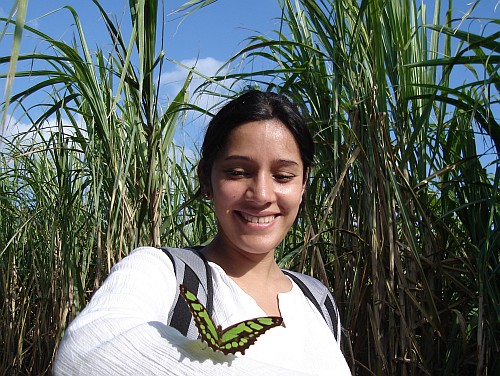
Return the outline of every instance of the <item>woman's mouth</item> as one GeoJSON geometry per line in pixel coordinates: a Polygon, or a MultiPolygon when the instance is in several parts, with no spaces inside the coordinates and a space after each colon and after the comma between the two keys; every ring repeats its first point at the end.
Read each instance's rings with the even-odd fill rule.
{"type": "Polygon", "coordinates": [[[276,215],[260,216],[253,216],[245,213],[239,212],[240,216],[245,220],[248,222],[258,224],[264,224],[271,223],[276,217],[276,215]]]}

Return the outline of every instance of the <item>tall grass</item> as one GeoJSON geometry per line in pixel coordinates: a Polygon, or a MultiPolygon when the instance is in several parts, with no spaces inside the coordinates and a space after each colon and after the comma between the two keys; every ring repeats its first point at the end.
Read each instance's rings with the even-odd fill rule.
{"type": "MultiPolygon", "coordinates": [[[[127,39],[121,34],[119,25],[109,17],[98,1],[94,1],[108,30],[110,49],[91,51],[87,45],[84,26],[75,10],[68,5],[58,12],[70,12],[74,23],[74,35],[70,42],[57,40],[28,25],[21,25],[24,35],[40,40],[37,51],[20,54],[15,72],[16,80],[29,79],[30,86],[10,96],[10,108],[22,114],[20,121],[30,123],[29,131],[2,140],[2,158],[0,164],[0,224],[0,272],[2,305],[0,311],[1,374],[46,374],[65,326],[87,303],[92,292],[100,285],[114,263],[140,244],[160,245],[162,241],[174,246],[198,240],[200,231],[211,232],[210,215],[205,204],[196,202],[189,208],[183,207],[186,198],[194,193],[196,186],[193,176],[194,162],[171,141],[187,100],[190,74],[177,96],[161,107],[158,88],[164,60],[163,45],[156,45],[158,35],[162,35],[161,9],[156,1],[130,1],[131,34],[127,39]],[[28,108],[29,99],[36,94],[36,100],[47,99],[28,108]]],[[[14,64],[10,56],[0,57],[0,65],[14,64]]],[[[1,19],[8,28],[16,23],[13,19],[1,19]]],[[[2,108],[6,114],[8,102],[2,108]]]]}
{"type": "MultiPolygon", "coordinates": [[[[306,211],[276,253],[281,265],[313,274],[331,286],[341,309],[344,332],[344,350],[355,374],[380,375],[462,374],[493,375],[500,372],[499,233],[499,164],[498,86],[499,43],[496,28],[487,28],[482,36],[466,31],[466,20],[454,21],[451,1],[445,7],[436,0],[432,20],[427,20],[426,1],[342,1],[282,0],[282,23],[274,38],[255,36],[245,50],[228,61],[244,68],[256,58],[275,68],[260,72],[235,73],[210,80],[210,84],[235,81],[234,93],[250,84],[286,92],[305,110],[317,147],[317,160],[308,185],[306,211]],[[457,86],[455,78],[466,67],[475,79],[457,86]],[[477,146],[483,137],[497,149],[485,151],[477,146]],[[493,159],[487,171],[481,157],[486,151],[493,159]]],[[[195,161],[171,140],[186,108],[190,78],[166,107],[160,106],[158,78],[163,70],[162,10],[157,1],[130,1],[131,35],[124,38],[120,27],[95,0],[108,31],[111,48],[90,51],[85,40],[85,26],[71,6],[59,11],[71,13],[75,24],[73,41],[63,42],[24,24],[23,15],[2,22],[40,40],[47,48],[19,55],[17,61],[9,56],[0,57],[0,64],[11,67],[17,80],[34,79],[27,89],[15,92],[4,103],[2,118],[6,119],[8,105],[32,125],[30,131],[2,141],[0,167],[0,295],[5,304],[0,307],[1,374],[46,374],[66,324],[81,310],[114,264],[138,244],[183,246],[208,241],[216,229],[210,208],[202,201],[189,199],[196,191],[195,161]],[[29,106],[31,95],[48,92],[47,101],[29,106]]],[[[190,12],[215,0],[192,1],[180,9],[190,12]]]]}
{"type": "Polygon", "coordinates": [[[304,108],[315,136],[318,153],[308,192],[307,212],[281,255],[283,265],[298,268],[330,283],[341,308],[345,337],[345,350],[355,374],[394,375],[487,375],[500,373],[500,352],[499,219],[499,152],[500,148],[498,116],[499,61],[498,20],[489,20],[482,36],[457,28],[466,25],[468,19],[453,19],[453,4],[435,1],[433,20],[427,20],[427,2],[406,1],[337,1],[283,0],[282,25],[273,38],[256,35],[241,52],[230,60],[241,71],[228,76],[237,83],[252,81],[264,87],[277,88],[290,95],[304,108]],[[266,59],[274,68],[259,72],[245,70],[256,59],[266,59]],[[473,79],[457,86],[457,77],[461,82],[464,70],[469,70],[473,79]],[[489,139],[492,149],[485,151],[477,148],[483,138],[489,139]],[[490,167],[481,163],[482,152],[494,157],[490,167]]]}

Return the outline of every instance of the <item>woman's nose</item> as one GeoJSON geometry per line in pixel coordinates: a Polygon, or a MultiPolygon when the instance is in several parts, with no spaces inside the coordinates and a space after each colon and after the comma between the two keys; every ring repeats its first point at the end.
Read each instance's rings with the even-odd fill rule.
{"type": "Polygon", "coordinates": [[[253,178],[248,190],[249,198],[258,202],[272,202],[275,198],[274,182],[273,177],[267,174],[259,174],[253,178]]]}

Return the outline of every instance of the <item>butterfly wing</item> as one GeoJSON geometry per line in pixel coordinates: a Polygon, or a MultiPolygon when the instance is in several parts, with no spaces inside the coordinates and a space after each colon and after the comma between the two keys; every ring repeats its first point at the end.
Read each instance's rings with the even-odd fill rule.
{"type": "Polygon", "coordinates": [[[261,335],[271,328],[282,325],[283,321],[282,317],[261,317],[250,320],[246,320],[228,327],[224,330],[219,326],[216,327],[210,315],[203,305],[191,291],[181,284],[179,288],[181,294],[185,299],[194,318],[195,324],[198,329],[202,340],[206,342],[213,351],[219,350],[226,355],[240,352],[244,355],[245,350],[253,344],[257,339],[261,335]]]}
{"type": "Polygon", "coordinates": [[[271,328],[282,325],[283,321],[282,317],[260,317],[250,320],[246,320],[231,326],[219,333],[220,341],[219,346],[219,350],[226,354],[234,354],[239,351],[243,356],[246,349],[248,349],[258,338],[261,335],[271,328]]]}
{"type": "Polygon", "coordinates": [[[197,299],[196,295],[189,290],[184,285],[180,284],[180,292],[186,301],[194,318],[195,324],[200,334],[202,340],[204,341],[215,351],[219,349],[219,338],[218,331],[210,315],[201,302],[197,299]]]}

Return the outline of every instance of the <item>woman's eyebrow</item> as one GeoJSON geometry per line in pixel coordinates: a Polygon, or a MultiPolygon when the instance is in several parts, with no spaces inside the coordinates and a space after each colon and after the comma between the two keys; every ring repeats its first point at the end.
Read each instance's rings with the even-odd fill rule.
{"type": "Polygon", "coordinates": [[[280,160],[276,161],[277,163],[283,166],[291,166],[295,165],[296,166],[300,166],[300,165],[297,161],[293,160],[283,159],[279,159],[280,160]]]}
{"type": "Polygon", "coordinates": [[[252,159],[246,156],[240,155],[229,155],[224,158],[224,161],[238,160],[251,161],[252,159]]]}
{"type": "MultiPolygon", "coordinates": [[[[239,161],[237,160],[248,161],[253,161],[253,159],[247,156],[241,155],[229,155],[224,158],[224,161],[230,161],[234,160],[239,161]]],[[[293,165],[300,166],[300,165],[297,161],[288,159],[279,159],[277,160],[272,163],[277,164],[283,166],[291,166],[293,165]]]]}

